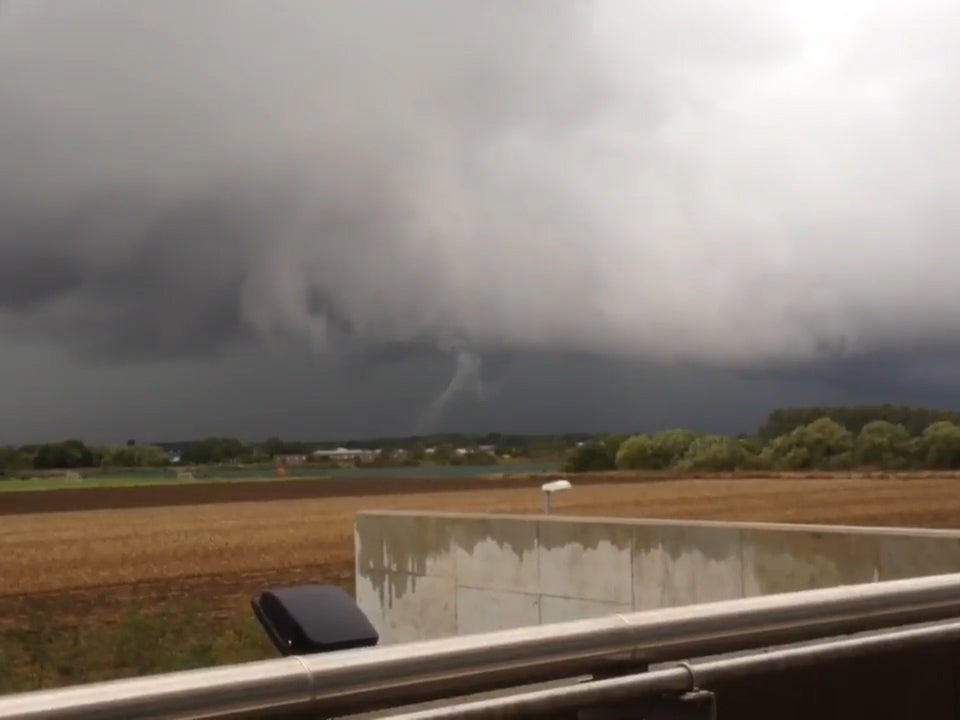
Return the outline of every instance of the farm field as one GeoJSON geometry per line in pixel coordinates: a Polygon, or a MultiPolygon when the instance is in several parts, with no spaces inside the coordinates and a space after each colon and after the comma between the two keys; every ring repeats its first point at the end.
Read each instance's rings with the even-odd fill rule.
{"type": "MultiPolygon", "coordinates": [[[[361,476],[345,478],[324,478],[267,479],[261,476],[240,481],[222,480],[163,483],[129,481],[109,487],[76,483],[69,489],[35,488],[0,493],[0,515],[43,513],[85,510],[185,506],[290,500],[394,495],[414,493],[470,491],[491,488],[513,488],[524,485],[534,486],[531,474],[516,473],[479,476],[427,476],[407,477],[361,476]]],[[[595,477],[584,480],[587,484],[599,482],[603,479],[595,477]]]]}
{"type": "MultiPolygon", "coordinates": [[[[188,476],[181,476],[175,468],[110,471],[95,470],[83,472],[82,478],[71,478],[64,473],[0,481],[0,493],[101,488],[200,485],[224,483],[262,482],[276,477],[268,468],[205,468],[199,477],[193,478],[191,468],[184,469],[188,476]]],[[[398,466],[378,467],[342,467],[292,466],[286,470],[286,480],[370,480],[377,477],[388,480],[408,479],[415,473],[417,478],[456,479],[468,479],[480,476],[513,476],[556,471],[560,463],[517,461],[484,466],[425,465],[414,468],[398,466]]]]}
{"type": "MultiPolygon", "coordinates": [[[[263,482],[12,493],[0,497],[0,692],[274,656],[251,616],[248,599],[259,590],[273,585],[312,582],[338,583],[353,590],[352,518],[361,509],[409,509],[539,513],[542,503],[538,477],[440,479],[432,478],[263,482]]],[[[619,474],[574,477],[574,491],[556,497],[553,512],[586,515],[960,527],[960,475],[927,474],[875,477],[860,476],[661,478],[619,474]]]]}

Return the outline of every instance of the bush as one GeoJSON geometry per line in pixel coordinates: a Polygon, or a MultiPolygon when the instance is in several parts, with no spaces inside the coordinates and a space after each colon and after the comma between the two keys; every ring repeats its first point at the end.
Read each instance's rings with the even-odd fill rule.
{"type": "Polygon", "coordinates": [[[731,471],[745,467],[748,463],[748,455],[739,441],[730,437],[718,435],[707,435],[695,439],[690,445],[678,466],[684,469],[726,471],[731,471]]]}
{"type": "Polygon", "coordinates": [[[598,472],[610,470],[616,468],[615,459],[608,446],[600,442],[588,442],[572,450],[567,456],[563,468],[564,472],[598,472]]]}
{"type": "Polygon", "coordinates": [[[622,469],[655,469],[659,467],[660,459],[655,455],[650,437],[646,435],[635,435],[624,441],[620,446],[615,456],[615,467],[622,469]]]}
{"type": "Polygon", "coordinates": [[[824,417],[815,421],[802,429],[802,438],[811,455],[811,460],[814,465],[828,464],[832,458],[850,452],[854,445],[854,439],[851,433],[843,426],[829,418],[824,417]]]}
{"type": "Polygon", "coordinates": [[[863,466],[875,466],[885,468],[904,467],[910,463],[914,450],[909,433],[903,425],[895,424],[882,420],[865,424],[856,438],[853,462],[863,466]]]}
{"type": "Polygon", "coordinates": [[[645,435],[636,435],[623,442],[616,456],[616,466],[622,469],[666,469],[677,465],[686,453],[698,434],[688,430],[674,429],[661,432],[651,436],[645,435]]]}
{"type": "Polygon", "coordinates": [[[851,433],[842,426],[828,418],[821,418],[808,425],[797,428],[789,433],[775,438],[768,443],[761,456],[772,468],[790,470],[825,468],[835,463],[850,462],[847,458],[840,460],[836,458],[851,453],[854,443],[851,433]]]}
{"type": "Polygon", "coordinates": [[[93,451],[80,440],[67,440],[62,442],[45,444],[38,447],[34,456],[34,467],[38,469],[61,469],[90,467],[96,464],[93,451]]]}
{"type": "Polygon", "coordinates": [[[12,447],[0,447],[0,476],[7,474],[11,474],[32,468],[33,464],[33,459],[31,455],[16,448],[12,447]]]}
{"type": "Polygon", "coordinates": [[[942,421],[934,423],[927,427],[923,434],[919,448],[926,467],[940,469],[953,469],[960,468],[960,427],[948,421],[942,421]]]}
{"type": "Polygon", "coordinates": [[[844,452],[830,457],[826,462],[825,469],[837,471],[854,469],[860,465],[854,452],[844,452]]]}
{"type": "Polygon", "coordinates": [[[606,448],[611,456],[611,457],[616,458],[620,448],[627,439],[627,436],[622,434],[611,434],[603,438],[601,442],[606,448]]]}

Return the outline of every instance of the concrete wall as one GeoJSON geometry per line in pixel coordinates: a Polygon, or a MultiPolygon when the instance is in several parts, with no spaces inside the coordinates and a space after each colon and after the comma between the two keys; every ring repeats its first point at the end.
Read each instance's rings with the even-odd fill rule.
{"type": "Polygon", "coordinates": [[[381,633],[381,644],[385,644],[579,619],[619,612],[683,605],[773,593],[960,571],[960,531],[595,518],[557,516],[390,512],[358,513],[355,528],[357,602],[381,633]]]}

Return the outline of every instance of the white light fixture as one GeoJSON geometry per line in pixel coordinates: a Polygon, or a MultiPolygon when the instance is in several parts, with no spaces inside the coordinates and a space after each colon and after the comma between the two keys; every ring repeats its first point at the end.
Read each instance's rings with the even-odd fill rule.
{"type": "Polygon", "coordinates": [[[572,487],[571,483],[565,479],[553,480],[542,485],[542,490],[544,493],[544,510],[545,514],[550,514],[551,508],[551,496],[556,492],[568,490],[572,487]]]}

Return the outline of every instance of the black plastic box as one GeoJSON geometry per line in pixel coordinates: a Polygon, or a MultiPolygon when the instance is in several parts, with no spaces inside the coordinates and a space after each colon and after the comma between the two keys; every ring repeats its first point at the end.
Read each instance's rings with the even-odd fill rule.
{"type": "Polygon", "coordinates": [[[251,605],[257,618],[278,650],[285,655],[322,653],[377,645],[379,638],[378,633],[350,595],[337,585],[306,585],[267,590],[252,600],[251,605]]]}

